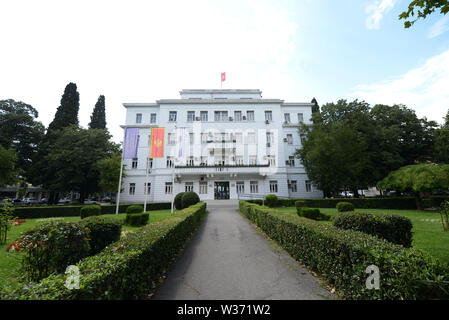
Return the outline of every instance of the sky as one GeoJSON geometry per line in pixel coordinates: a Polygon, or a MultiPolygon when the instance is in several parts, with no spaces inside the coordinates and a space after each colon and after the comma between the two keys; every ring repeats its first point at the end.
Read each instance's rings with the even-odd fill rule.
{"type": "Polygon", "coordinates": [[[125,110],[121,103],[138,102],[154,102],[158,99],[178,98],[181,89],[220,89],[220,73],[227,72],[223,89],[262,89],[263,98],[276,98],[291,102],[309,102],[315,97],[320,105],[342,99],[360,99],[372,104],[404,104],[415,110],[418,116],[442,123],[449,106],[449,15],[433,14],[424,20],[420,20],[411,28],[405,29],[397,16],[406,9],[411,0],[308,0],[274,1],[262,0],[118,1],[83,0],[0,1],[0,100],[12,99],[30,104],[39,111],[39,119],[46,127],[52,121],[65,87],[70,82],[76,83],[80,94],[79,124],[86,128],[99,95],[106,95],[107,126],[116,142],[122,141],[125,110]]]}

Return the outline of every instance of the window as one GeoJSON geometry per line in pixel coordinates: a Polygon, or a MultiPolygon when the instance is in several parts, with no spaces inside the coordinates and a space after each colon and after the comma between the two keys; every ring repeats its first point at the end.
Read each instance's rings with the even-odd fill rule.
{"type": "Polygon", "coordinates": [[[172,157],[168,156],[166,162],[167,169],[168,168],[173,168],[174,166],[174,159],[172,157]]]}
{"type": "Polygon", "coordinates": [[[234,121],[242,121],[242,112],[240,111],[234,111],[234,121]]]}
{"type": "Polygon", "coordinates": [[[207,158],[206,156],[202,156],[200,161],[200,165],[206,166],[207,164],[207,158]]]}
{"type": "Polygon", "coordinates": [[[195,111],[188,111],[187,114],[187,121],[189,122],[193,122],[195,119],[195,111]]]}
{"type": "Polygon", "coordinates": [[[190,156],[187,162],[187,166],[194,166],[194,157],[192,156],[190,156]]]}
{"type": "Polygon", "coordinates": [[[177,120],[177,112],[175,111],[170,111],[169,114],[169,122],[176,122],[177,120]]]}
{"type": "Polygon", "coordinates": [[[236,156],[235,161],[236,165],[243,165],[243,156],[236,156]]]}
{"type": "Polygon", "coordinates": [[[235,139],[237,144],[242,144],[243,142],[242,137],[242,133],[240,132],[236,133],[235,134],[235,139]]]}
{"type": "Polygon", "coordinates": [[[297,192],[297,181],[295,180],[291,180],[290,182],[290,186],[291,192],[297,192]]]}
{"type": "Polygon", "coordinates": [[[272,133],[268,132],[266,134],[266,139],[267,147],[273,147],[274,145],[274,135],[272,133]]]}
{"type": "Polygon", "coordinates": [[[151,183],[144,183],[144,192],[145,196],[147,194],[149,195],[151,192],[151,183]],[[147,186],[148,184],[148,188],[147,186]]]}
{"type": "Polygon", "coordinates": [[[257,156],[253,155],[252,155],[250,156],[249,157],[249,165],[256,165],[257,163],[257,156]]]}
{"type": "Polygon", "coordinates": [[[244,194],[244,182],[242,181],[237,181],[236,186],[236,190],[237,194],[244,194]]]}
{"type": "Polygon", "coordinates": [[[268,156],[269,165],[272,166],[276,166],[276,160],[275,156],[268,156]]]}
{"type": "Polygon", "coordinates": [[[254,111],[247,111],[247,121],[253,121],[255,120],[254,111]]]}
{"type": "Polygon", "coordinates": [[[285,113],[284,115],[284,119],[286,123],[290,123],[291,122],[290,119],[290,113],[285,113]]]}
{"type": "Polygon", "coordinates": [[[291,134],[287,134],[287,141],[289,145],[292,145],[293,143],[293,135],[291,134]]]}
{"type": "Polygon", "coordinates": [[[228,118],[228,112],[226,111],[215,111],[215,121],[226,121],[230,120],[228,118]]]}
{"type": "Polygon", "coordinates": [[[142,115],[141,113],[137,113],[136,116],[136,124],[138,124],[142,122],[142,115]]]}
{"type": "Polygon", "coordinates": [[[194,133],[189,133],[189,141],[190,145],[193,145],[194,143],[194,133]]]}
{"type": "Polygon", "coordinates": [[[168,133],[168,144],[170,145],[174,145],[176,142],[176,138],[175,133],[168,133]]]}
{"type": "Polygon", "coordinates": [[[298,123],[302,123],[303,121],[303,113],[299,113],[297,114],[298,118],[298,123]]]}
{"type": "Polygon", "coordinates": [[[287,160],[287,165],[293,167],[295,166],[295,163],[294,156],[289,156],[289,160],[287,160]]]}
{"type": "Polygon", "coordinates": [[[256,143],[255,134],[254,132],[249,132],[248,135],[248,144],[254,144],[256,143]]]}
{"type": "Polygon", "coordinates": [[[199,193],[202,194],[206,194],[208,193],[207,188],[207,182],[200,182],[199,187],[199,193]]]}
{"type": "Polygon", "coordinates": [[[258,193],[258,181],[250,181],[250,193],[258,193]]]}
{"type": "Polygon", "coordinates": [[[312,190],[311,182],[312,181],[308,180],[306,181],[305,182],[306,192],[311,192],[312,190]]]}
{"type": "Polygon", "coordinates": [[[156,113],[151,113],[151,115],[150,120],[151,118],[150,122],[152,123],[156,123],[156,113]]]}
{"type": "Polygon", "coordinates": [[[131,165],[132,169],[137,169],[138,161],[138,160],[139,159],[136,158],[132,159],[132,167],[131,165]]]}
{"type": "Polygon", "coordinates": [[[129,195],[134,195],[135,193],[135,183],[130,183],[129,186],[129,195]]]}
{"type": "Polygon", "coordinates": [[[201,111],[200,114],[201,121],[206,122],[208,121],[208,111],[201,111]]]}
{"type": "Polygon", "coordinates": [[[273,193],[277,193],[278,191],[278,185],[277,181],[270,181],[270,192],[273,193]]]}
{"type": "Polygon", "coordinates": [[[265,111],[265,120],[271,121],[272,119],[272,111],[265,111]]]}
{"type": "Polygon", "coordinates": [[[165,185],[165,194],[172,194],[172,182],[166,182],[165,185]]]}
{"type": "Polygon", "coordinates": [[[193,191],[193,182],[186,182],[185,185],[185,192],[189,192],[193,191]]]}

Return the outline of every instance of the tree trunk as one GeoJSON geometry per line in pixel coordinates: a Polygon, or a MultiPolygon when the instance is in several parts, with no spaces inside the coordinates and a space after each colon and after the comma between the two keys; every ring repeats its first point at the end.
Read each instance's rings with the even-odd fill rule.
{"type": "Polygon", "coordinates": [[[415,199],[417,210],[422,210],[422,207],[421,196],[419,192],[415,193],[415,199]]]}
{"type": "Polygon", "coordinates": [[[356,190],[353,190],[354,198],[359,198],[359,196],[358,189],[354,189],[356,190]]]}
{"type": "Polygon", "coordinates": [[[85,191],[80,191],[80,204],[84,204],[86,194],[85,191]]]}

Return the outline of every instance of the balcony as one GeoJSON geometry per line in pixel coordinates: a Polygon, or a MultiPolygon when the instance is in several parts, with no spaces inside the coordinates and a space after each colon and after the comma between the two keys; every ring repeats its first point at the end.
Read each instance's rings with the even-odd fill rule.
{"type": "Polygon", "coordinates": [[[214,175],[218,176],[223,175],[235,175],[239,174],[254,175],[263,175],[269,169],[269,164],[244,165],[211,165],[189,166],[175,166],[177,176],[190,175],[205,175],[213,177],[214,175]]]}

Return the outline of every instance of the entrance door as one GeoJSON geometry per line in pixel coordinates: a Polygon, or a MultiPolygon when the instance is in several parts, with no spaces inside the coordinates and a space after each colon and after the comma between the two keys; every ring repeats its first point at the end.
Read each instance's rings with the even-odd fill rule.
{"type": "Polygon", "coordinates": [[[215,186],[214,193],[215,194],[214,198],[217,200],[231,199],[230,198],[230,193],[229,182],[215,182],[215,186]]]}

